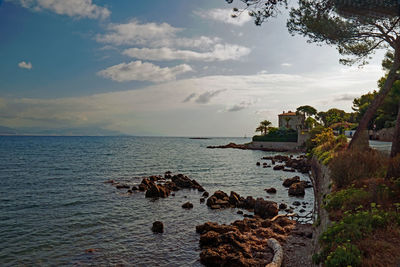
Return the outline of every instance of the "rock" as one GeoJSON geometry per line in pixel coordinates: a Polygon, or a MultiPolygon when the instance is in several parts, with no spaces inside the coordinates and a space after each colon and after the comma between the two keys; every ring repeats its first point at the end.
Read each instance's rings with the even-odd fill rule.
{"type": "Polygon", "coordinates": [[[243,216],[247,218],[254,218],[254,215],[250,214],[244,214],[243,216]]]}
{"type": "Polygon", "coordinates": [[[175,196],[175,193],[172,193],[171,196],[175,196]]]}
{"type": "Polygon", "coordinates": [[[187,202],[183,204],[182,207],[182,208],[187,209],[192,209],[193,208],[193,204],[189,202],[187,202]]]}
{"type": "Polygon", "coordinates": [[[164,226],[162,222],[160,221],[156,221],[153,223],[152,230],[153,232],[158,233],[163,233],[164,229],[164,226]]]}
{"type": "Polygon", "coordinates": [[[220,190],[219,190],[215,192],[214,193],[213,195],[218,199],[224,199],[225,197],[228,198],[228,195],[224,192],[220,190]]]}
{"type": "Polygon", "coordinates": [[[214,231],[209,231],[201,235],[199,243],[200,243],[200,247],[209,246],[215,246],[218,244],[219,240],[219,238],[220,234],[214,231]]]}
{"type": "Polygon", "coordinates": [[[288,172],[294,172],[297,171],[293,168],[284,168],[283,171],[288,172]]]}
{"type": "Polygon", "coordinates": [[[280,205],[279,203],[279,210],[283,210],[287,209],[287,205],[285,203],[281,203],[280,205]]]}
{"type": "Polygon", "coordinates": [[[234,206],[236,207],[238,203],[239,203],[241,198],[240,195],[233,191],[231,191],[230,194],[229,199],[229,203],[234,206]]]}
{"type": "Polygon", "coordinates": [[[164,174],[164,178],[167,179],[171,179],[172,177],[171,173],[172,174],[170,171],[168,171],[164,174]]]}
{"type": "Polygon", "coordinates": [[[283,170],[284,169],[284,165],[277,165],[273,167],[273,170],[283,170]]]}
{"type": "Polygon", "coordinates": [[[272,187],[272,188],[265,189],[266,192],[269,193],[275,193],[278,191],[276,189],[272,187]]]}
{"type": "Polygon", "coordinates": [[[210,208],[215,210],[216,209],[221,209],[221,206],[219,205],[211,205],[210,208]]]}
{"type": "Polygon", "coordinates": [[[107,184],[114,184],[115,182],[115,180],[108,180],[103,183],[107,184]]]}
{"type": "Polygon", "coordinates": [[[294,206],[299,206],[302,204],[298,201],[296,201],[292,203],[294,206]]]}
{"type": "Polygon", "coordinates": [[[207,198],[209,195],[210,194],[206,191],[202,194],[202,198],[203,197],[207,198]]]}
{"type": "Polygon", "coordinates": [[[260,162],[257,162],[256,165],[259,166],[261,165],[260,162]]]}
{"type": "Polygon", "coordinates": [[[138,189],[138,187],[134,186],[130,189],[133,191],[137,191],[138,189]]]}
{"type": "Polygon", "coordinates": [[[204,203],[205,202],[205,198],[200,198],[200,203],[204,203]]]}
{"type": "Polygon", "coordinates": [[[146,191],[147,187],[145,186],[147,185],[141,184],[138,186],[140,192],[141,191],[146,191]]]}
{"type": "Polygon", "coordinates": [[[154,198],[159,198],[157,197],[165,198],[169,196],[170,192],[170,190],[164,186],[160,185],[157,185],[153,183],[146,192],[145,197],[154,198]]]}
{"type": "Polygon", "coordinates": [[[128,190],[127,193],[132,194],[134,192],[132,190],[128,190]]]}
{"type": "Polygon", "coordinates": [[[293,184],[299,182],[300,182],[300,177],[298,176],[294,176],[296,177],[289,178],[284,180],[283,185],[283,186],[288,187],[289,187],[293,184]]]}
{"type": "Polygon", "coordinates": [[[255,203],[254,212],[255,215],[259,215],[262,219],[271,218],[277,215],[278,213],[278,208],[276,203],[271,201],[267,201],[261,198],[258,198],[255,203]]]}
{"type": "Polygon", "coordinates": [[[161,177],[159,176],[151,176],[150,175],[149,180],[154,182],[159,180],[161,177]]]}
{"type": "Polygon", "coordinates": [[[298,182],[299,183],[295,183],[290,186],[289,191],[288,190],[289,195],[294,196],[304,196],[305,194],[305,188],[304,183],[298,182]]]}
{"type": "Polygon", "coordinates": [[[275,160],[272,159],[271,162],[272,165],[275,165],[275,160]]]}
{"type": "Polygon", "coordinates": [[[307,210],[303,209],[299,209],[301,210],[298,212],[303,213],[307,210]]]}
{"type": "Polygon", "coordinates": [[[119,189],[128,189],[131,187],[129,185],[125,184],[120,184],[116,185],[116,188],[119,189]]]}
{"type": "Polygon", "coordinates": [[[243,215],[243,211],[239,210],[238,209],[237,214],[242,215],[243,215]]]}
{"type": "Polygon", "coordinates": [[[183,175],[183,174],[179,174],[171,177],[172,183],[173,181],[176,185],[177,186],[181,188],[192,188],[193,184],[191,179],[186,176],[183,175]]]}
{"type": "Polygon", "coordinates": [[[87,249],[86,248],[85,253],[93,253],[97,251],[97,249],[91,248],[87,249]]]}

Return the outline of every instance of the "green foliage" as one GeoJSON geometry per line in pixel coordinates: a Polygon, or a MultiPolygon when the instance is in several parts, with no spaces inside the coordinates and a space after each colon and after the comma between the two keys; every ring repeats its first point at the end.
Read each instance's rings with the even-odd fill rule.
{"type": "Polygon", "coordinates": [[[317,114],[317,110],[314,107],[307,105],[303,106],[301,106],[297,108],[296,113],[299,114],[303,114],[309,117],[310,116],[315,115],[317,114]]]}
{"type": "Polygon", "coordinates": [[[317,157],[319,161],[326,165],[332,160],[335,153],[342,150],[346,147],[347,143],[347,138],[343,136],[335,137],[331,128],[324,128],[320,133],[315,135],[315,136],[311,141],[314,147],[309,154],[310,156],[313,155],[317,157]]]}
{"type": "Polygon", "coordinates": [[[322,246],[322,252],[313,256],[313,260],[317,263],[324,262],[326,266],[359,266],[361,263],[361,251],[353,244],[372,234],[374,230],[385,228],[392,222],[400,223],[400,214],[393,212],[389,212],[379,209],[375,203],[371,203],[370,209],[366,210],[359,210],[353,213],[346,211],[342,220],[337,222],[333,222],[320,237],[319,240],[322,246]]]}
{"type": "Polygon", "coordinates": [[[278,128],[271,128],[268,134],[264,136],[255,136],[253,137],[253,141],[276,142],[297,142],[298,136],[297,131],[293,130],[294,129],[278,128]]]}
{"type": "Polygon", "coordinates": [[[331,161],[329,165],[331,172],[331,178],[337,187],[340,188],[345,187],[349,185],[354,181],[361,179],[365,179],[379,177],[384,177],[385,171],[386,156],[380,152],[371,149],[366,151],[350,150],[343,151],[338,153],[331,161]]]}
{"type": "Polygon", "coordinates": [[[340,210],[346,211],[349,210],[355,210],[360,208],[364,208],[361,206],[372,198],[371,194],[365,190],[352,187],[349,188],[345,189],[330,194],[325,197],[324,202],[324,207],[327,211],[340,210]]]}
{"type": "Polygon", "coordinates": [[[268,129],[271,127],[269,127],[272,123],[270,121],[266,120],[263,121],[262,120],[257,128],[256,127],[256,132],[260,132],[262,134],[267,135],[268,129]]]}
{"type": "Polygon", "coordinates": [[[361,265],[361,253],[359,249],[355,246],[349,243],[345,243],[345,244],[339,246],[327,256],[325,263],[325,267],[333,267],[352,266],[356,267],[361,265]]]}

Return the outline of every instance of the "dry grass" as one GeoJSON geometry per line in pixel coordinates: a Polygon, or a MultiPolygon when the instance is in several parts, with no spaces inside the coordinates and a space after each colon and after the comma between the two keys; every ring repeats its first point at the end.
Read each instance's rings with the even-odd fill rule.
{"type": "Polygon", "coordinates": [[[400,266],[400,230],[398,226],[392,226],[385,229],[380,229],[375,231],[374,234],[367,238],[362,240],[357,244],[359,248],[363,253],[362,266],[369,267],[379,267],[400,266]]]}

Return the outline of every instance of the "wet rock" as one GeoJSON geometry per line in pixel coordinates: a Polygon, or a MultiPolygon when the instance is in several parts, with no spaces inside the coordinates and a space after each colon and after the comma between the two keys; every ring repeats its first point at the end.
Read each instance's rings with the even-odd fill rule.
{"type": "Polygon", "coordinates": [[[295,183],[300,182],[300,177],[298,176],[294,176],[294,177],[286,179],[284,181],[282,185],[286,187],[290,187],[291,185],[295,183]]]}
{"type": "Polygon", "coordinates": [[[116,183],[115,180],[108,180],[103,183],[107,184],[112,184],[116,183]]]}
{"type": "Polygon", "coordinates": [[[284,165],[277,165],[273,167],[273,170],[283,170],[285,168],[284,165]]]}
{"type": "Polygon", "coordinates": [[[200,203],[204,203],[205,202],[205,198],[200,198],[200,203]]]}
{"type": "Polygon", "coordinates": [[[295,183],[290,186],[289,191],[288,190],[289,195],[294,196],[304,196],[305,194],[305,188],[304,183],[298,182],[299,183],[295,183]]]}
{"type": "Polygon", "coordinates": [[[138,187],[136,186],[132,186],[131,190],[133,191],[137,191],[138,189],[138,187]]]}
{"type": "Polygon", "coordinates": [[[299,206],[302,204],[298,201],[296,201],[292,203],[294,206],[299,206]]]}
{"type": "Polygon", "coordinates": [[[132,194],[134,192],[132,190],[128,190],[127,193],[132,194]]]}
{"type": "Polygon", "coordinates": [[[219,209],[221,209],[221,206],[219,205],[213,204],[215,205],[211,205],[210,208],[214,210],[219,209]]]}
{"type": "Polygon", "coordinates": [[[299,209],[301,210],[298,212],[303,213],[307,210],[303,209],[299,209]]]}
{"type": "Polygon", "coordinates": [[[164,178],[167,179],[171,179],[172,177],[171,173],[172,174],[170,171],[168,171],[164,174],[164,178]]]}
{"type": "Polygon", "coordinates": [[[206,190],[202,195],[202,197],[206,198],[210,195],[209,194],[206,190]]]}
{"type": "Polygon", "coordinates": [[[157,197],[165,198],[169,196],[170,192],[170,190],[164,186],[160,185],[157,185],[153,183],[154,184],[151,184],[149,188],[146,192],[145,197],[152,198],[159,198],[157,197]]]}
{"type": "Polygon", "coordinates": [[[86,248],[85,253],[94,253],[98,250],[97,249],[91,248],[87,249],[86,248]]]}
{"type": "Polygon", "coordinates": [[[260,162],[257,162],[256,165],[259,166],[261,165],[260,162]]]}
{"type": "Polygon", "coordinates": [[[254,215],[250,214],[244,214],[243,216],[247,218],[254,218],[254,215]]]}
{"type": "Polygon", "coordinates": [[[234,206],[236,207],[240,201],[241,199],[240,195],[233,191],[231,191],[230,194],[229,199],[229,203],[234,206]]]}
{"type": "Polygon", "coordinates": [[[237,214],[242,215],[243,215],[243,211],[239,210],[238,209],[237,214]]]}
{"type": "Polygon", "coordinates": [[[267,201],[261,198],[258,198],[255,203],[254,211],[255,215],[257,215],[264,219],[269,218],[271,218],[277,215],[278,213],[278,208],[276,203],[271,201],[267,201]]]}
{"type": "Polygon", "coordinates": [[[164,226],[162,222],[160,221],[156,221],[153,223],[152,230],[153,232],[158,233],[163,233],[164,231],[164,226]]]}
{"type": "Polygon", "coordinates": [[[150,175],[149,180],[154,182],[159,180],[159,179],[163,177],[159,176],[151,176],[150,175]]]}
{"type": "Polygon", "coordinates": [[[287,209],[287,205],[285,203],[281,203],[280,205],[279,203],[279,210],[283,210],[287,209]]]}
{"type": "Polygon", "coordinates": [[[120,184],[116,185],[116,188],[119,189],[128,189],[131,187],[129,185],[125,184],[120,184]]]}
{"type": "Polygon", "coordinates": [[[297,171],[293,168],[284,168],[283,171],[288,172],[294,172],[297,171]]]}
{"type": "Polygon", "coordinates": [[[182,208],[187,209],[192,209],[193,208],[193,204],[189,202],[187,202],[183,204],[182,207],[182,208]]]}
{"type": "Polygon", "coordinates": [[[264,190],[268,193],[275,193],[278,191],[274,188],[272,187],[264,190]]]}

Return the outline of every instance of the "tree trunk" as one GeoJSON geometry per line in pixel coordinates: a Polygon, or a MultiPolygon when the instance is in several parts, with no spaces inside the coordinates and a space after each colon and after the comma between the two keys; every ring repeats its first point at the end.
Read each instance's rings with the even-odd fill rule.
{"type": "Polygon", "coordinates": [[[365,137],[364,133],[367,131],[368,124],[377,110],[383,102],[385,98],[392,88],[394,82],[398,79],[396,71],[400,68],[400,47],[398,46],[395,51],[395,55],[393,64],[390,70],[383,87],[373,101],[362,118],[352,139],[348,147],[349,149],[356,148],[362,148],[363,137],[365,137]]]}
{"type": "Polygon", "coordinates": [[[396,121],[395,130],[392,142],[391,155],[390,153],[391,158],[389,162],[386,178],[389,179],[395,177],[399,177],[400,173],[400,166],[398,166],[398,162],[399,161],[394,158],[400,153],[400,102],[399,104],[399,108],[396,121]]]}
{"type": "Polygon", "coordinates": [[[399,107],[397,117],[395,128],[395,130],[392,142],[391,155],[389,155],[393,158],[394,157],[399,153],[400,153],[400,104],[399,102],[399,107]]]}

